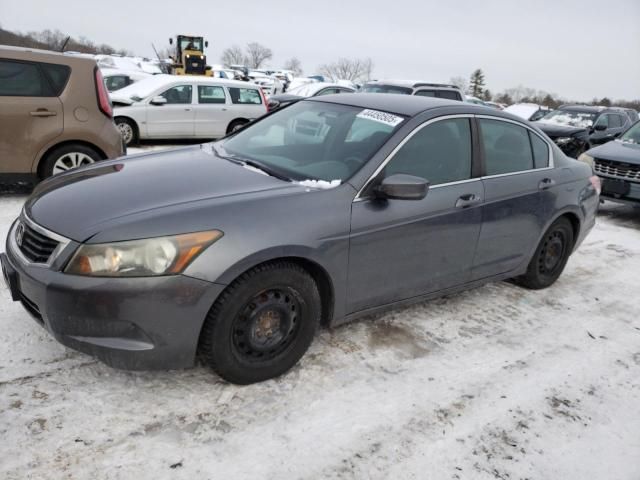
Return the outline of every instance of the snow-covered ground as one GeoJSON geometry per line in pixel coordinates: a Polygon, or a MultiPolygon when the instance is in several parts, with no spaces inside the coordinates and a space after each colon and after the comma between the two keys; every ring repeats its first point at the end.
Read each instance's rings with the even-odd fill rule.
{"type": "MultiPolygon", "coordinates": [[[[508,283],[491,284],[468,292],[398,310],[321,333],[299,365],[282,378],[243,388],[225,383],[203,367],[180,371],[134,373],[114,370],[85,355],[60,346],[16,303],[10,301],[7,289],[0,289],[0,478],[201,479],[321,479],[587,479],[640,479],[640,241],[640,210],[607,204],[602,209],[597,226],[573,258],[557,284],[546,291],[527,291],[508,283]]],[[[25,196],[0,197],[0,238],[4,238],[11,220],[18,214],[25,196]]]]}

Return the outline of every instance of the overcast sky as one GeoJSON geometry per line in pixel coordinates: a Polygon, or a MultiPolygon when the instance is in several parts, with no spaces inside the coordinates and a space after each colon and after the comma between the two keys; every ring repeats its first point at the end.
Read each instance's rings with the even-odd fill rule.
{"type": "Polygon", "coordinates": [[[130,50],[140,55],[152,56],[151,42],[159,48],[167,46],[169,37],[179,33],[204,35],[209,42],[209,63],[218,63],[223,48],[256,40],[271,48],[275,54],[270,66],[276,67],[294,55],[301,60],[306,74],[312,74],[318,65],[343,57],[372,57],[374,64],[374,78],[405,78],[447,82],[453,76],[468,76],[476,67],[484,70],[488,89],[495,93],[520,85],[548,91],[576,100],[588,100],[594,97],[640,99],[640,0],[466,0],[429,2],[424,0],[306,0],[237,1],[194,0],[110,2],[87,0],[0,0],[0,25],[5,29],[19,31],[58,29],[73,36],[85,36],[96,42],[130,50]]]}

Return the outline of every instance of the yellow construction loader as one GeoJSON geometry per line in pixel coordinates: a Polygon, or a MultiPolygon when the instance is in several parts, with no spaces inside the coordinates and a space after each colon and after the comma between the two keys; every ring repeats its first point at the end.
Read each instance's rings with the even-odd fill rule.
{"type": "MultiPolygon", "coordinates": [[[[204,54],[204,48],[208,46],[208,41],[205,41],[203,37],[181,35],[177,35],[176,44],[176,54],[173,58],[172,73],[176,75],[196,75],[213,76],[213,72],[210,67],[207,67],[206,58],[204,54]]],[[[168,43],[173,44],[173,38],[170,38],[168,43]]]]}

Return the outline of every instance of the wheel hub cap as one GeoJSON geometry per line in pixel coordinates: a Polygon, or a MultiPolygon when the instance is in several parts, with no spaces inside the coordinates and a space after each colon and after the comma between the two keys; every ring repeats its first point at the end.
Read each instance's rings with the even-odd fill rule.
{"type": "Polygon", "coordinates": [[[59,157],[54,163],[52,172],[54,175],[60,173],[85,165],[94,163],[94,159],[88,155],[84,153],[78,152],[70,152],[59,157]]]}

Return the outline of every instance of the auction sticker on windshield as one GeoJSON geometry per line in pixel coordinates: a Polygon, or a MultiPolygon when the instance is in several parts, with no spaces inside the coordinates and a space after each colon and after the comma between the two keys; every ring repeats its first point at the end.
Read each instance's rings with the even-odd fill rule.
{"type": "Polygon", "coordinates": [[[365,109],[357,115],[357,118],[367,119],[382,123],[394,127],[403,121],[402,117],[391,114],[385,112],[369,109],[365,109]]]}

